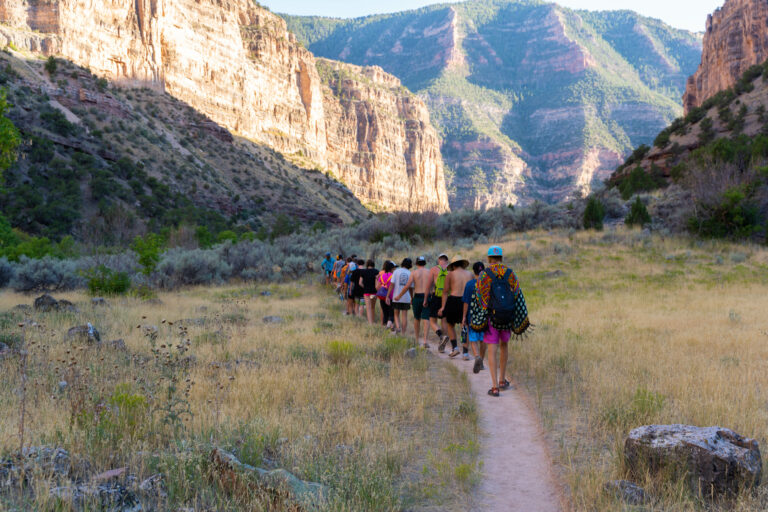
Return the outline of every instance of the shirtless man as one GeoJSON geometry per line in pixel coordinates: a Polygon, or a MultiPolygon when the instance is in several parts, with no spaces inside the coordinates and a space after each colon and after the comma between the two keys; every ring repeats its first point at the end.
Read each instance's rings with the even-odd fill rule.
{"type": "Polygon", "coordinates": [[[431,282],[431,276],[430,271],[426,269],[426,260],[422,255],[416,259],[416,268],[412,271],[406,284],[398,295],[393,298],[395,302],[399,301],[406,292],[413,289],[413,300],[412,304],[414,317],[414,323],[415,335],[417,344],[423,344],[424,348],[430,348],[427,339],[429,326],[430,312],[428,301],[428,294],[430,290],[431,282]],[[421,324],[424,320],[424,327],[423,338],[421,334],[421,324]]]}
{"type": "Polygon", "coordinates": [[[439,340],[438,351],[443,354],[449,338],[444,332],[447,326],[444,318],[442,318],[439,312],[442,306],[442,300],[449,259],[445,253],[438,256],[437,265],[430,270],[429,299],[430,319],[429,324],[431,328],[436,334],[439,340]],[[438,319],[442,320],[438,326],[438,319]]]}
{"type": "Polygon", "coordinates": [[[454,358],[461,353],[458,349],[457,339],[456,326],[463,324],[463,304],[462,299],[466,285],[473,277],[472,273],[468,271],[469,261],[457,255],[447,267],[448,272],[445,280],[441,308],[438,313],[446,322],[447,332],[451,342],[452,350],[448,357],[454,358]]]}

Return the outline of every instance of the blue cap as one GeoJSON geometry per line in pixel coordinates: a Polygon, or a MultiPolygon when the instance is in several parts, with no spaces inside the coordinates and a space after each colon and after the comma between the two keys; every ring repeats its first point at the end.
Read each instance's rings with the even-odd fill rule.
{"type": "Polygon", "coordinates": [[[331,255],[331,254],[329,251],[327,254],[326,252],[326,257],[330,257],[331,255]]]}
{"type": "Polygon", "coordinates": [[[501,247],[499,246],[491,246],[488,251],[488,256],[498,257],[502,257],[503,255],[503,251],[501,247]]]}

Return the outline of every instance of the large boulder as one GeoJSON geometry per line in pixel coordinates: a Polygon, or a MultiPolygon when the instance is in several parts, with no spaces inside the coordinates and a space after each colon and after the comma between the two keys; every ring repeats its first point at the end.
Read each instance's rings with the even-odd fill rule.
{"type": "Polygon", "coordinates": [[[211,453],[212,467],[219,483],[229,492],[238,497],[250,496],[253,492],[269,492],[275,499],[275,504],[279,510],[294,512],[303,512],[319,510],[328,498],[328,488],[320,484],[301,480],[285,470],[279,469],[270,471],[248,465],[241,462],[232,453],[216,448],[211,453]]]}
{"type": "Polygon", "coordinates": [[[44,312],[49,312],[54,310],[58,310],[58,301],[48,294],[45,294],[35,299],[34,304],[34,310],[44,312]]]}
{"type": "Polygon", "coordinates": [[[684,425],[649,425],[632,430],[625,442],[625,457],[629,471],[640,480],[646,473],[667,475],[676,478],[687,478],[692,493],[713,498],[725,495],[734,495],[745,489],[759,485],[761,479],[762,461],[757,441],[743,437],[731,430],[719,427],[699,427],[684,425]]]}
{"type": "Polygon", "coordinates": [[[94,325],[90,324],[80,326],[76,326],[69,329],[66,336],[66,341],[73,342],[82,342],[90,344],[100,343],[101,339],[99,331],[92,326],[94,325]]]}

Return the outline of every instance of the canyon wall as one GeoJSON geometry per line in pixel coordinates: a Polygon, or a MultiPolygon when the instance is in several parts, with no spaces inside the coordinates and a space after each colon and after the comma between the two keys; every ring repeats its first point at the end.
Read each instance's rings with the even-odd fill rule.
{"type": "Polygon", "coordinates": [[[703,43],[703,52],[701,64],[695,74],[689,78],[683,100],[686,112],[701,105],[704,101],[718,92],[733,86],[747,69],[753,65],[763,63],[768,57],[768,3],[764,0],[727,0],[723,6],[708,17],[703,43]]]}
{"type": "Polygon", "coordinates": [[[116,83],[127,86],[163,89],[238,135],[263,143],[285,153],[299,153],[332,171],[351,188],[360,201],[382,210],[445,211],[448,206],[438,139],[423,103],[400,86],[382,87],[377,82],[395,81],[380,70],[355,70],[350,73],[369,77],[355,82],[349,98],[337,96],[320,78],[313,54],[299,44],[282,19],[248,0],[0,0],[0,38],[24,49],[49,55],[59,54],[116,83]]]}

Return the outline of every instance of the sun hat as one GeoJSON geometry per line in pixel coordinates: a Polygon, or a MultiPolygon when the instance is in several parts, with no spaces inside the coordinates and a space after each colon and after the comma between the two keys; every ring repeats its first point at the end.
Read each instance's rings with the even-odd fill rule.
{"type": "Polygon", "coordinates": [[[503,255],[503,251],[501,247],[499,246],[491,246],[488,251],[488,256],[497,257],[502,257],[503,255]]]}
{"type": "Polygon", "coordinates": [[[469,261],[465,258],[462,256],[457,255],[453,257],[450,261],[450,263],[447,268],[449,269],[447,270],[452,270],[456,268],[458,266],[463,266],[465,267],[469,265],[469,261]]]}

